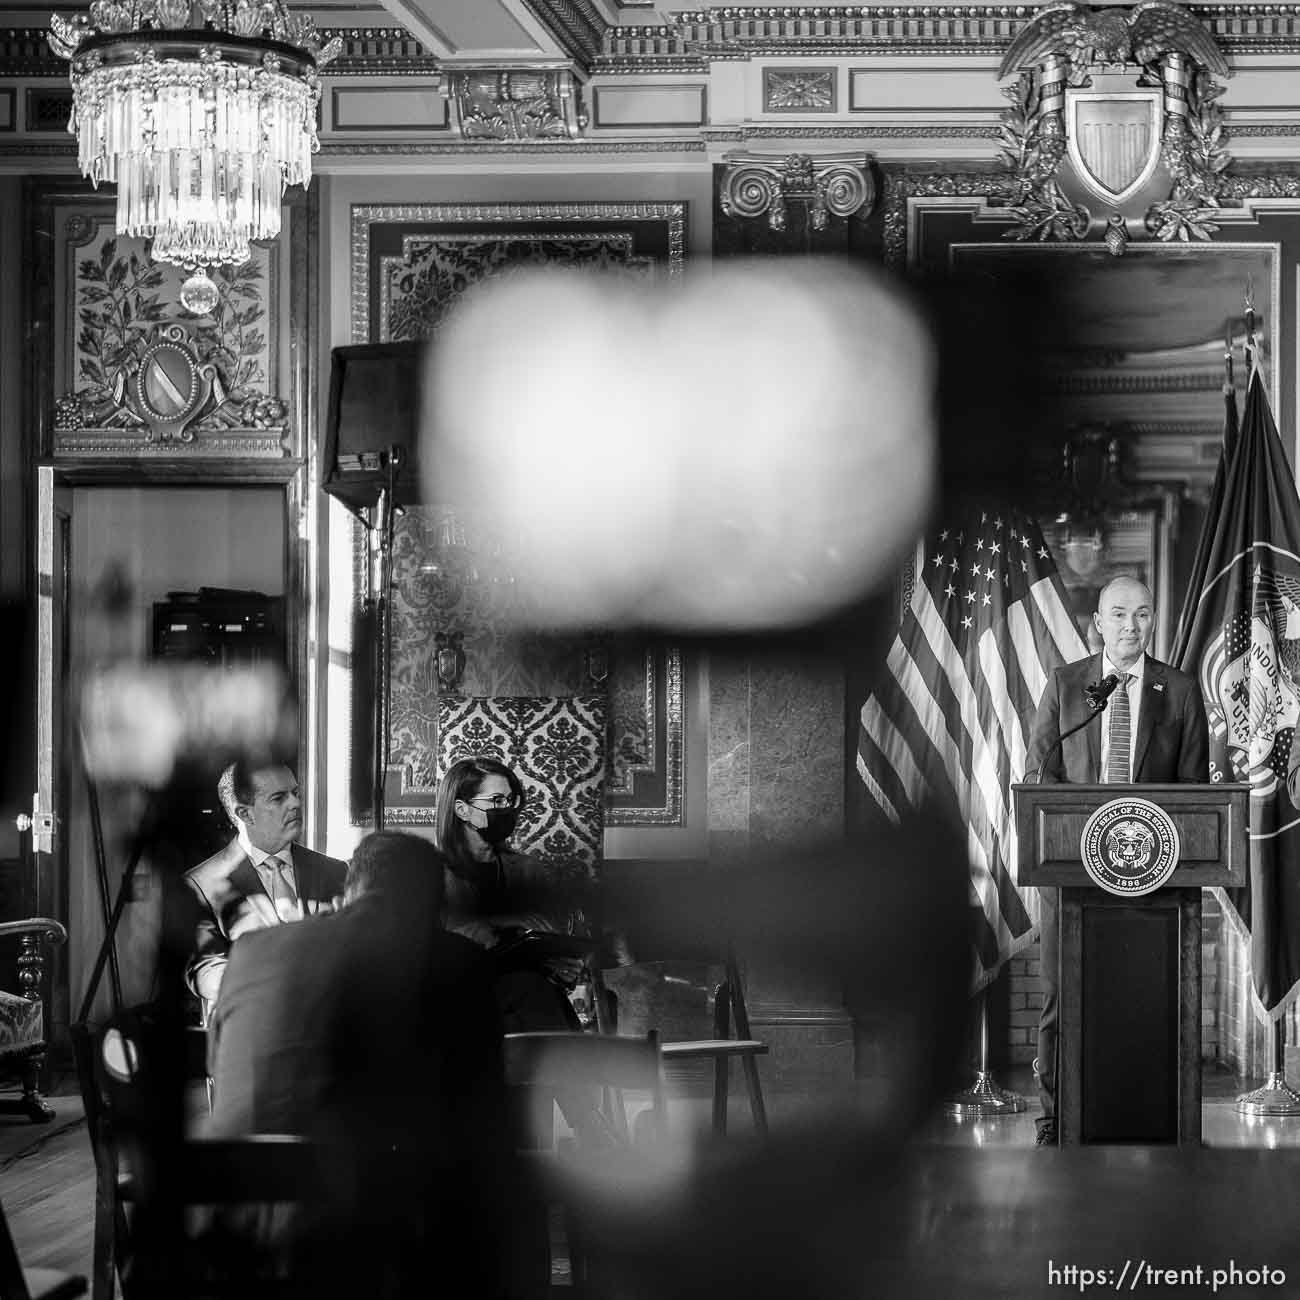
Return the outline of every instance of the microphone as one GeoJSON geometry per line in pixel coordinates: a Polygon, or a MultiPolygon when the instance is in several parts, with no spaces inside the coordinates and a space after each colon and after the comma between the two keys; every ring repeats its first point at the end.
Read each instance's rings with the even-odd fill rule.
{"type": "Polygon", "coordinates": [[[1085,695],[1092,709],[1082,721],[1061,734],[1049,749],[1038,769],[1035,783],[1041,785],[1044,771],[1052,758],[1061,751],[1064,741],[1085,727],[1102,713],[1107,706],[1111,695],[1119,685],[1121,680],[1118,675],[1110,674],[1104,680],[1085,686],[1085,695]]]}
{"type": "Polygon", "coordinates": [[[1085,694],[1091,707],[1099,712],[1105,708],[1110,696],[1120,684],[1121,678],[1116,674],[1112,673],[1100,681],[1089,685],[1085,689],[1085,694]]]}

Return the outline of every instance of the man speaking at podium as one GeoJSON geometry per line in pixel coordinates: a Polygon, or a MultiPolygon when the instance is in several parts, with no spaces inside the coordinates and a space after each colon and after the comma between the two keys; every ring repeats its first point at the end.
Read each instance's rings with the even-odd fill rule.
{"type": "MultiPolygon", "coordinates": [[[[1146,654],[1154,623],[1154,600],[1148,587],[1132,577],[1116,577],[1101,590],[1093,622],[1104,646],[1103,652],[1057,669],[1046,685],[1034,722],[1025,768],[1027,780],[1076,783],[1202,783],[1208,781],[1208,727],[1202,695],[1195,678],[1146,654]]],[[[1059,973],[1058,890],[1040,889],[1040,969],[1044,997],[1039,1026],[1037,1068],[1043,1113],[1038,1122],[1037,1145],[1057,1144],[1056,1097],[1059,973]]]]}

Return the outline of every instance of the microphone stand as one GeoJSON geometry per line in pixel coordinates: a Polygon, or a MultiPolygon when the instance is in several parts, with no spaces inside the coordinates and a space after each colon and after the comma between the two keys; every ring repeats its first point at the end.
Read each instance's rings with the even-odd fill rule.
{"type": "Polygon", "coordinates": [[[1110,691],[1106,696],[1100,700],[1083,720],[1060,735],[1047,752],[1037,771],[1035,784],[1041,784],[1044,771],[1051,759],[1061,751],[1065,741],[1084,728],[1103,713],[1108,705],[1110,691]]]}
{"type": "Polygon", "coordinates": [[[380,491],[371,528],[372,556],[370,611],[373,621],[374,646],[372,732],[373,736],[372,813],[375,831],[383,831],[385,823],[385,785],[388,755],[388,724],[390,703],[391,607],[392,557],[395,514],[399,511],[395,499],[397,481],[404,462],[404,450],[394,443],[385,457],[386,483],[380,491]]]}

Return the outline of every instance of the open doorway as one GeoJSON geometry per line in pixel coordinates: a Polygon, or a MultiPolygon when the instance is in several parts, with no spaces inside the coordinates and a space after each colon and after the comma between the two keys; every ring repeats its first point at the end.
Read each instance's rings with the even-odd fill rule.
{"type": "MultiPolygon", "coordinates": [[[[282,484],[213,486],[76,486],[69,492],[67,656],[75,671],[105,661],[179,656],[223,664],[239,658],[247,641],[255,654],[288,658],[283,608],[288,568],[286,497],[282,484]]],[[[79,1006],[105,930],[91,797],[75,732],[68,729],[62,761],[66,834],[63,838],[68,931],[67,987],[72,1012],[79,1006]]],[[[147,860],[134,873],[131,894],[117,931],[117,956],[124,1000],[130,1006],[153,998],[161,899],[147,860]]],[[[196,864],[228,836],[216,801],[216,774],[179,797],[193,804],[175,815],[182,825],[193,824],[193,839],[186,856],[196,864]]],[[[115,892],[127,862],[119,845],[142,808],[121,797],[98,801],[107,881],[115,892]]],[[[97,1017],[110,1007],[107,979],[103,980],[92,1015],[97,1017]]]]}

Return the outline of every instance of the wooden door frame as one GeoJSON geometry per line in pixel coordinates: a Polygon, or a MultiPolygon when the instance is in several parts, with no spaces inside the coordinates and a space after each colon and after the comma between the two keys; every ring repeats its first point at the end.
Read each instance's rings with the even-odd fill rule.
{"type": "MultiPolygon", "coordinates": [[[[56,294],[68,290],[55,263],[56,221],[83,206],[88,211],[112,203],[111,186],[98,191],[76,178],[27,177],[23,187],[25,280],[23,298],[26,356],[24,360],[22,456],[29,468],[23,477],[21,509],[26,550],[24,569],[28,608],[38,609],[39,472],[51,472],[56,487],[280,487],[284,498],[284,594],[287,667],[295,690],[298,731],[298,772],[304,791],[308,834],[324,822],[317,807],[324,780],[315,758],[323,708],[321,638],[313,631],[322,625],[324,556],[321,550],[324,506],[319,491],[319,197],[318,186],[286,192],[277,266],[285,314],[275,318],[277,372],[289,412],[281,450],[255,457],[195,456],[191,445],[180,444],[166,455],[65,454],[55,436],[55,404],[60,383],[58,341],[54,338],[56,294]]],[[[36,710],[37,654],[50,655],[50,644],[41,644],[34,617],[29,621],[26,696],[33,718],[36,710]]],[[[36,770],[38,740],[33,726],[30,770],[36,770]]],[[[62,865],[65,912],[67,864],[62,865]]]]}

